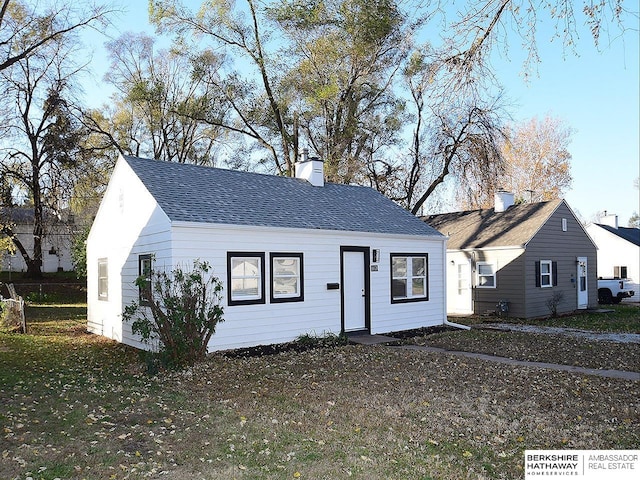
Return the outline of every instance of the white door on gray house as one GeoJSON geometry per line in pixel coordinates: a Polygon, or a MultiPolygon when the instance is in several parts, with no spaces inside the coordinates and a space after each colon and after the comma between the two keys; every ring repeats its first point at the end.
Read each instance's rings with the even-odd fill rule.
{"type": "Polygon", "coordinates": [[[588,273],[587,257],[578,257],[577,260],[577,305],[579,309],[586,309],[588,306],[588,284],[587,271],[588,273]]]}
{"type": "Polygon", "coordinates": [[[342,255],[343,283],[343,299],[344,331],[351,331],[364,330],[366,327],[366,303],[365,261],[365,253],[361,251],[344,251],[342,255]]]}

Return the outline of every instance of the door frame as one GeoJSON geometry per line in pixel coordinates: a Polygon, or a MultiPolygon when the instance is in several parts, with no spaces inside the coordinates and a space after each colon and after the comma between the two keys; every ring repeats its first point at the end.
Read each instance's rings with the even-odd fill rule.
{"type": "Polygon", "coordinates": [[[345,288],[344,253],[347,252],[363,253],[363,268],[364,286],[365,294],[364,317],[365,330],[371,332],[370,289],[370,247],[352,246],[340,246],[340,279],[341,289],[340,287],[341,303],[340,307],[341,315],[341,332],[345,333],[345,288]]]}

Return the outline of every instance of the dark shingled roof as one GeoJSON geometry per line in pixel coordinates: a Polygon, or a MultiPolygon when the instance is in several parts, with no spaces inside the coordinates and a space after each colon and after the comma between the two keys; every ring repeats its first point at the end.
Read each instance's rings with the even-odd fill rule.
{"type": "Polygon", "coordinates": [[[636,245],[636,246],[640,246],[640,229],[638,228],[618,227],[617,229],[611,226],[607,225],[599,224],[595,224],[600,227],[619,237],[636,245]]]}
{"type": "Polygon", "coordinates": [[[365,187],[327,183],[322,187],[316,187],[301,179],[253,173],[124,156],[125,160],[153,196],[170,220],[222,224],[347,231],[430,236],[442,236],[436,230],[371,188],[365,187]]]}
{"type": "Polygon", "coordinates": [[[423,217],[423,220],[449,237],[447,249],[454,250],[472,248],[476,249],[489,247],[516,246],[524,246],[537,232],[558,207],[563,200],[554,200],[546,202],[513,205],[503,212],[495,212],[495,209],[488,209],[458,212],[423,217]]]}

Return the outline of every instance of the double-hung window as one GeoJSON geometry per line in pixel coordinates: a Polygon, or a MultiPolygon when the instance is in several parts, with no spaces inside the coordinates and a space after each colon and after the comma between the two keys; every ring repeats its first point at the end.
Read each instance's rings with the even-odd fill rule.
{"type": "Polygon", "coordinates": [[[477,262],[477,286],[480,288],[496,288],[496,277],[495,268],[493,264],[484,262],[477,262]]]}
{"type": "Polygon", "coordinates": [[[265,254],[260,252],[256,253],[250,252],[228,252],[227,261],[228,305],[254,304],[265,303],[265,254]]]}
{"type": "Polygon", "coordinates": [[[99,258],[98,261],[98,299],[104,301],[108,300],[108,262],[107,258],[99,258]]]}
{"type": "Polygon", "coordinates": [[[272,303],[303,301],[304,297],[303,268],[303,257],[302,253],[270,253],[271,267],[271,295],[270,299],[272,303]]]}
{"type": "Polygon", "coordinates": [[[557,262],[549,260],[543,260],[535,262],[536,287],[549,288],[558,285],[558,279],[557,262]]]}
{"type": "Polygon", "coordinates": [[[552,287],[552,261],[540,261],[540,286],[544,288],[545,287],[552,287]]]}
{"type": "Polygon", "coordinates": [[[391,254],[391,302],[396,303],[416,301],[424,301],[428,300],[428,255],[426,254],[391,254]]]}

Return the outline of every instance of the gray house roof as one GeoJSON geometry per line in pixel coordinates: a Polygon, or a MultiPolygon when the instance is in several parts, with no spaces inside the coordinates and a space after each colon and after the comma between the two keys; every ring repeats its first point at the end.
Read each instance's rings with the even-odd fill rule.
{"type": "Polygon", "coordinates": [[[301,179],[253,173],[124,156],[124,160],[133,170],[171,221],[184,221],[221,224],[329,230],[429,236],[442,236],[436,230],[371,188],[366,187],[326,183],[321,187],[316,187],[301,179]]]}
{"type": "Polygon", "coordinates": [[[611,226],[607,225],[600,224],[596,224],[596,225],[617,236],[637,246],[640,246],[640,228],[635,228],[621,227],[615,228],[611,226]]]}
{"type": "Polygon", "coordinates": [[[444,234],[450,237],[447,248],[451,250],[466,249],[478,249],[492,247],[524,247],[533,237],[564,200],[554,200],[546,202],[513,205],[503,212],[497,212],[492,208],[427,216],[422,219],[444,234]]]}

